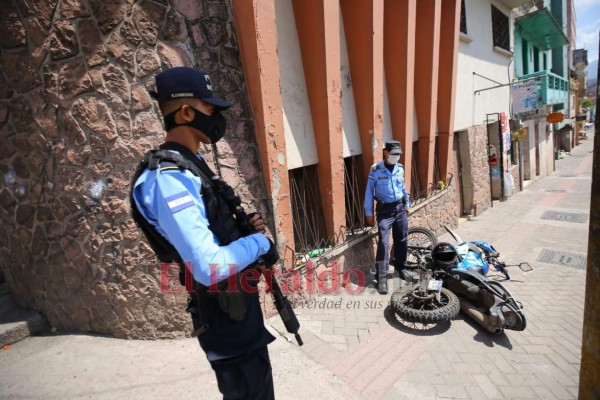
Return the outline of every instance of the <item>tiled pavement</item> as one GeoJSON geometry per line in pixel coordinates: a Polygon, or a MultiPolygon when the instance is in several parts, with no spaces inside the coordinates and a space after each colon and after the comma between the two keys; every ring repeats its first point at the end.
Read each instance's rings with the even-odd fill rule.
{"type": "MultiPolygon", "coordinates": [[[[523,305],[527,320],[527,329],[522,332],[508,331],[499,335],[490,334],[461,314],[451,323],[418,330],[406,326],[393,315],[388,306],[390,295],[383,296],[366,287],[359,295],[343,291],[298,306],[296,310],[301,323],[305,345],[301,349],[315,361],[326,367],[355,392],[356,399],[413,399],[468,398],[476,399],[515,398],[564,399],[577,398],[585,281],[585,261],[588,239],[588,223],[558,221],[540,218],[548,210],[566,213],[589,214],[592,155],[592,141],[588,140],[574,150],[571,156],[557,162],[554,174],[533,183],[504,202],[494,201],[494,207],[479,216],[461,224],[456,231],[466,240],[489,240],[500,252],[503,260],[509,264],[527,261],[535,268],[530,272],[523,272],[516,267],[509,268],[512,280],[503,283],[523,305]],[[542,258],[549,250],[563,252],[552,257],[542,258]]],[[[279,321],[275,318],[268,321],[277,326],[279,321]]],[[[447,234],[440,239],[451,240],[447,234]]]]}
{"type": "MultiPolygon", "coordinates": [[[[461,315],[450,324],[417,331],[400,323],[387,307],[391,295],[382,296],[369,289],[354,295],[342,291],[297,308],[305,345],[299,348],[294,341],[276,340],[270,347],[277,398],[286,400],[399,399],[471,398],[476,399],[510,398],[568,399],[577,397],[588,229],[585,217],[589,214],[592,146],[590,140],[577,147],[571,156],[557,162],[557,169],[551,176],[538,180],[505,202],[495,202],[493,208],[460,226],[456,231],[466,239],[488,240],[493,243],[508,264],[527,261],[536,269],[527,273],[511,267],[512,280],[505,284],[523,304],[528,323],[526,331],[492,335],[461,315]],[[547,219],[547,211],[560,212],[559,220],[547,219]]],[[[194,339],[154,341],[130,341],[86,334],[57,334],[28,338],[0,352],[0,399],[166,399],[220,399],[213,372],[194,339]]],[[[283,330],[278,316],[268,320],[270,327],[283,330]]]]}

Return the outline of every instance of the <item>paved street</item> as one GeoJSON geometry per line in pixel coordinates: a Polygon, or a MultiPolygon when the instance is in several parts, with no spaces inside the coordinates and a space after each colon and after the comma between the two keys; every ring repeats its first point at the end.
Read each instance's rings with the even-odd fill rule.
{"type": "MultiPolygon", "coordinates": [[[[505,286],[523,303],[528,325],[524,332],[509,331],[500,335],[491,335],[461,315],[448,326],[440,326],[428,331],[410,329],[398,321],[387,306],[389,296],[380,296],[371,289],[360,295],[340,294],[329,298],[329,303],[318,303],[326,309],[298,309],[307,344],[302,349],[316,361],[324,365],[356,392],[356,398],[374,399],[497,398],[525,398],[564,399],[577,397],[584,296],[592,158],[592,142],[591,138],[574,150],[572,155],[556,162],[556,170],[552,175],[534,182],[505,202],[495,201],[492,209],[464,223],[456,230],[464,240],[490,240],[508,264],[528,261],[535,270],[525,273],[517,267],[509,268],[512,279],[505,286]]],[[[440,240],[452,241],[447,233],[440,240]]]]}
{"type": "MultiPolygon", "coordinates": [[[[418,331],[404,325],[388,310],[389,295],[382,297],[369,288],[359,294],[337,293],[297,307],[305,346],[301,347],[281,337],[270,347],[277,395],[282,399],[400,399],[470,398],[474,399],[515,398],[564,399],[577,397],[584,296],[593,136],[589,136],[570,156],[558,161],[554,173],[529,185],[505,202],[495,201],[492,209],[460,225],[456,231],[466,240],[489,240],[501,252],[501,258],[509,264],[528,261],[535,269],[526,273],[513,266],[510,270],[512,280],[505,284],[523,304],[528,323],[526,331],[492,335],[461,315],[453,323],[418,331]]],[[[194,340],[164,341],[129,341],[89,335],[53,335],[26,339],[0,352],[0,399],[91,399],[140,398],[219,399],[213,374],[194,340]]],[[[278,316],[268,320],[271,329],[283,331],[278,316]]]]}

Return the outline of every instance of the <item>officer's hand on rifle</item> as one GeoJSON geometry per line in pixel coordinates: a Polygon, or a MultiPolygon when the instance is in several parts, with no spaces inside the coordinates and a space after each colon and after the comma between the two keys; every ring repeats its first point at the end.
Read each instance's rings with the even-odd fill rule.
{"type": "Polygon", "coordinates": [[[270,243],[270,247],[268,251],[268,252],[261,256],[262,262],[262,263],[266,268],[270,268],[278,262],[280,258],[276,245],[274,244],[272,240],[268,239],[270,243]]]}
{"type": "Polygon", "coordinates": [[[255,212],[248,215],[249,221],[252,225],[254,228],[256,232],[263,233],[263,235],[266,231],[266,225],[260,214],[256,212],[255,212]]]}

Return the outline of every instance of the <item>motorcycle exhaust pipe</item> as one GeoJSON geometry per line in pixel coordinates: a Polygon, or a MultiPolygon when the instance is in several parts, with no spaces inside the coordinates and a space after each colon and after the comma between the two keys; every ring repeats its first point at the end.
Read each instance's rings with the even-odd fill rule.
{"type": "Polygon", "coordinates": [[[501,319],[498,315],[494,314],[490,315],[485,314],[476,307],[471,303],[465,300],[460,299],[460,308],[462,312],[463,312],[473,319],[491,333],[498,334],[502,332],[502,327],[503,323],[501,319]]]}

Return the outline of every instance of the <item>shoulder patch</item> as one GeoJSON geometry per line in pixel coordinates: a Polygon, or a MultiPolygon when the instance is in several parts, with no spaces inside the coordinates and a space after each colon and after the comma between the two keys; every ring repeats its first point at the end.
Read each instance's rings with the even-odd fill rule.
{"type": "Polygon", "coordinates": [[[168,197],[165,200],[168,206],[172,213],[175,213],[184,209],[190,207],[195,203],[192,197],[189,192],[184,191],[168,197]]]}
{"type": "Polygon", "coordinates": [[[373,164],[371,168],[371,172],[372,170],[373,172],[377,170],[377,163],[375,164],[373,164]]]}

